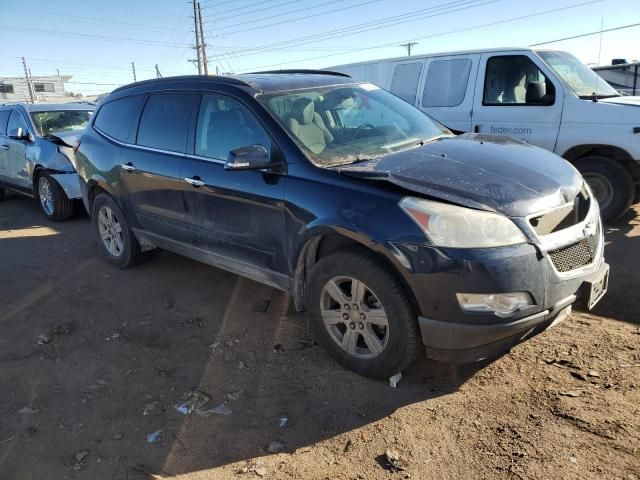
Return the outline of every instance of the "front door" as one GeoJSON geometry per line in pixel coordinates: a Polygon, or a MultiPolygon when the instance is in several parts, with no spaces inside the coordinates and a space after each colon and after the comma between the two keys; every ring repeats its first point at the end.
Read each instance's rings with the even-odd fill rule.
{"type": "Polygon", "coordinates": [[[7,134],[2,143],[7,146],[4,155],[6,155],[5,172],[5,177],[8,183],[24,191],[33,192],[33,187],[31,181],[32,167],[27,158],[27,140],[18,140],[9,138],[8,135],[20,128],[26,133],[32,133],[29,128],[26,120],[19,110],[13,109],[9,118],[7,129],[7,134]]]}
{"type": "Polygon", "coordinates": [[[123,148],[120,158],[120,177],[125,196],[138,225],[147,232],[168,239],[181,242],[187,242],[188,238],[185,231],[185,213],[182,191],[181,169],[186,147],[189,128],[196,95],[188,93],[160,93],[149,95],[142,111],[137,131],[132,133],[132,141],[136,144],[123,148]]]}
{"type": "Polygon", "coordinates": [[[483,54],[477,82],[473,116],[474,132],[502,135],[516,138],[553,151],[557,140],[561,120],[563,100],[563,88],[552,77],[546,66],[538,64],[535,58],[524,52],[520,54],[483,54]]]}
{"type": "Polygon", "coordinates": [[[230,171],[224,169],[224,164],[230,151],[239,147],[258,144],[265,146],[273,158],[278,155],[277,149],[256,115],[240,101],[227,96],[212,94],[202,95],[195,132],[193,155],[183,161],[182,172],[187,224],[194,246],[215,255],[219,262],[239,271],[255,270],[253,276],[261,276],[263,281],[273,280],[262,275],[266,274],[282,278],[286,269],[284,237],[284,190],[285,182],[284,169],[277,171],[264,170],[230,171]]]}

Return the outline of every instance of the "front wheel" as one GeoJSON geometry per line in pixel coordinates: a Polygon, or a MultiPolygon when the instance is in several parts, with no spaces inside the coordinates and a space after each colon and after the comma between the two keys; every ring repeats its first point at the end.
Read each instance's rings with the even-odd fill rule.
{"type": "Polygon", "coordinates": [[[115,201],[108,194],[99,194],[94,200],[91,211],[91,218],[97,238],[98,247],[107,261],[121,268],[126,268],[135,265],[144,259],[145,255],[141,252],[140,247],[135,237],[129,228],[123,213],[115,201]]]}
{"type": "Polygon", "coordinates": [[[312,270],[308,292],[308,304],[312,318],[312,329],[317,340],[340,364],[357,373],[372,378],[385,379],[403,370],[420,355],[421,343],[415,312],[403,286],[383,263],[372,254],[360,248],[352,248],[334,253],[320,260],[312,270]]]}
{"type": "Polygon", "coordinates": [[[41,172],[37,179],[37,196],[41,210],[48,219],[55,221],[62,221],[68,219],[73,215],[74,207],[73,201],[69,199],[59,183],[47,172],[41,172]]]}
{"type": "Polygon", "coordinates": [[[604,221],[611,221],[615,220],[624,214],[632,204],[635,193],[635,186],[630,173],[623,165],[607,157],[589,156],[578,160],[575,165],[589,185],[600,207],[602,217],[604,221]]]}

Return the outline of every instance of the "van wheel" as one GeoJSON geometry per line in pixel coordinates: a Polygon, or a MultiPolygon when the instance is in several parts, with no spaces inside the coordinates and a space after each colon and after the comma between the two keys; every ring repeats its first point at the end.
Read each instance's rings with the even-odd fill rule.
{"type": "Polygon", "coordinates": [[[62,188],[55,179],[47,172],[43,172],[38,175],[36,182],[36,192],[40,207],[44,215],[49,219],[55,221],[61,221],[69,219],[73,215],[74,209],[73,201],[69,199],[62,188]]]}
{"type": "Polygon", "coordinates": [[[98,247],[107,261],[121,268],[127,268],[141,262],[147,256],[142,253],[135,237],[129,228],[123,213],[115,201],[108,194],[99,194],[94,200],[91,211],[91,218],[97,238],[98,247]]]}
{"type": "Polygon", "coordinates": [[[589,185],[600,206],[601,214],[604,221],[612,221],[623,215],[631,205],[635,194],[635,186],[630,174],[621,163],[606,157],[590,156],[579,159],[575,164],[589,185]]]}
{"type": "Polygon", "coordinates": [[[372,254],[360,248],[350,248],[327,256],[320,260],[312,270],[308,292],[308,305],[312,317],[311,326],[316,340],[343,366],[363,376],[380,379],[385,379],[403,370],[418,357],[422,349],[416,314],[404,288],[388,268],[372,254]]]}

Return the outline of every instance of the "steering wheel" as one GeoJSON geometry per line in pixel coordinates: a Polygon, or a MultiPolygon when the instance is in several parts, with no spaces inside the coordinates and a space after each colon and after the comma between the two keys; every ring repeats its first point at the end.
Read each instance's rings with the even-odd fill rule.
{"type": "Polygon", "coordinates": [[[363,129],[367,128],[372,129],[376,129],[374,128],[376,127],[369,123],[364,123],[359,126],[356,129],[351,137],[351,140],[355,140],[360,134],[363,129]]]}

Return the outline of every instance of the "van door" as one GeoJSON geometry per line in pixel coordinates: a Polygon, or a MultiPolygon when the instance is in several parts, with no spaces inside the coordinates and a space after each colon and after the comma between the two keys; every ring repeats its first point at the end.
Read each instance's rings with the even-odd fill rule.
{"type": "Polygon", "coordinates": [[[430,59],[428,65],[419,105],[421,109],[451,129],[467,132],[471,130],[473,104],[474,98],[474,92],[480,55],[456,55],[455,56],[437,57],[430,59]]]}
{"type": "Polygon", "coordinates": [[[563,89],[547,68],[526,52],[519,53],[495,53],[483,54],[476,84],[476,92],[472,119],[475,132],[510,136],[553,151],[557,140],[561,120],[563,100],[563,89]]]}

